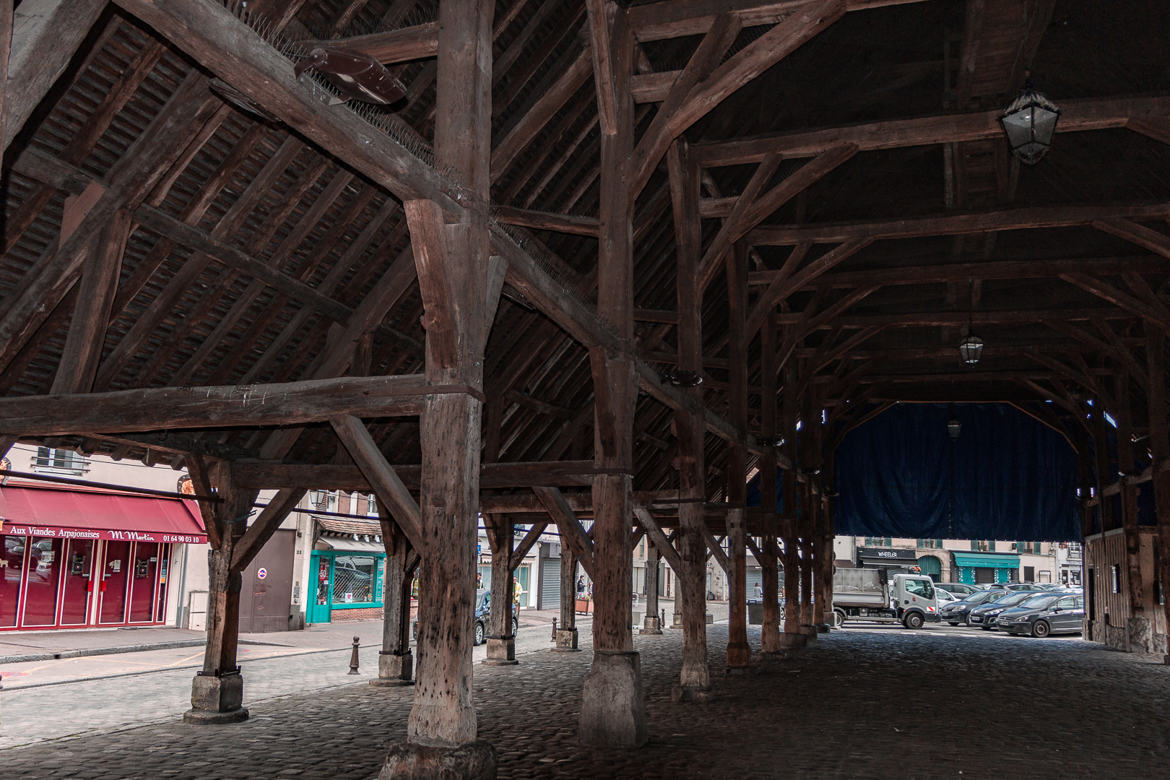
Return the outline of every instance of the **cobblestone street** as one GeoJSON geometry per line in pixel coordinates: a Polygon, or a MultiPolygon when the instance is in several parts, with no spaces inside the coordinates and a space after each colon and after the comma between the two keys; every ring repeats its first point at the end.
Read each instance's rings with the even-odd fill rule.
{"type": "MultiPolygon", "coordinates": [[[[1165,728],[1170,691],[1170,669],[1077,640],[1047,641],[995,636],[976,637],[949,630],[852,629],[831,633],[794,658],[764,663],[745,676],[725,676],[721,660],[727,627],[715,624],[710,631],[714,697],[706,704],[673,704],[668,693],[677,676],[681,638],[675,630],[658,637],[638,637],[650,723],[651,743],[636,752],[581,749],[574,738],[582,681],[592,653],[529,652],[518,667],[475,667],[480,736],[497,746],[500,777],[958,777],[1024,776],[1033,777],[1156,776],[1170,764],[1170,746],[1165,728]]],[[[2,751],[6,778],[200,777],[205,778],[304,777],[373,777],[390,742],[403,737],[412,690],[371,688],[362,682],[259,701],[260,685],[249,688],[251,719],[242,725],[194,728],[172,719],[152,725],[2,751]],[[217,750],[207,751],[213,733],[217,750]]],[[[109,706],[133,711],[147,705],[122,695],[109,706]]],[[[189,674],[175,678],[176,696],[186,695],[189,674]]]]}

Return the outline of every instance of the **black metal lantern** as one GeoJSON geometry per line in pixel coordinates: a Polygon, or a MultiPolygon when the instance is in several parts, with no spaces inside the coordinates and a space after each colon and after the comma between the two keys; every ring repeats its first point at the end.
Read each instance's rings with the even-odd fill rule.
{"type": "Polygon", "coordinates": [[[1036,164],[1046,153],[1051,145],[1060,111],[1044,94],[1032,89],[1031,79],[1026,79],[1024,87],[1020,94],[1005,110],[1000,120],[1013,153],[1027,164],[1036,164]]]}
{"type": "Polygon", "coordinates": [[[982,339],[973,335],[968,335],[962,341],[959,346],[959,351],[964,363],[970,365],[977,364],[981,358],[984,345],[982,339]]]}
{"type": "Polygon", "coordinates": [[[961,423],[957,418],[952,416],[947,423],[947,432],[949,437],[952,441],[956,441],[959,437],[961,433],[961,423]]]}

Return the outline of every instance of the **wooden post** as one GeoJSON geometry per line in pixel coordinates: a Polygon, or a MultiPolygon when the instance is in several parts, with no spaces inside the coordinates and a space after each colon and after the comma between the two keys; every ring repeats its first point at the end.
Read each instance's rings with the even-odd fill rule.
{"type": "MultiPolygon", "coordinates": [[[[1158,562],[1157,589],[1165,602],[1162,606],[1167,626],[1170,626],[1170,598],[1166,598],[1165,590],[1170,580],[1170,472],[1164,468],[1170,456],[1170,431],[1168,427],[1168,411],[1166,403],[1166,368],[1164,334],[1155,326],[1147,325],[1147,368],[1149,376],[1148,404],[1149,414],[1150,445],[1153,455],[1152,464],[1154,495],[1158,534],[1157,558],[1158,562]]],[[[1164,663],[1170,664],[1170,629],[1164,638],[1166,653],[1163,657],[1164,663]]]]}
{"type": "Polygon", "coordinates": [[[487,640],[487,657],[484,661],[484,665],[515,665],[515,637],[512,630],[512,618],[514,610],[514,591],[515,585],[511,560],[513,551],[514,525],[512,518],[507,515],[493,515],[488,521],[488,538],[492,553],[490,617],[487,640]]]}
{"type": "MultiPolygon", "coordinates": [[[[727,479],[727,526],[729,546],[729,635],[726,656],[728,670],[747,668],[751,659],[751,651],[747,641],[746,554],[744,520],[744,506],[746,502],[746,442],[739,441],[730,444],[727,479]]],[[[745,328],[747,309],[747,246],[742,242],[737,242],[727,259],[729,310],[729,359],[731,369],[729,373],[730,421],[739,431],[746,431],[748,423],[747,404],[748,361],[745,328]]]]}
{"type": "Polygon", "coordinates": [[[632,198],[628,186],[634,136],[632,99],[629,90],[634,48],[625,8],[600,0],[589,0],[587,8],[594,37],[595,75],[599,104],[612,112],[614,122],[602,124],[600,164],[598,291],[598,316],[622,339],[621,351],[595,345],[590,350],[595,412],[595,464],[605,472],[593,478],[594,525],[593,579],[594,583],[593,662],[585,678],[578,736],[583,745],[613,747],[639,747],[647,741],[645,704],[641,684],[639,655],[633,650],[630,526],[633,515],[632,491],[633,457],[633,419],[636,396],[635,369],[633,359],[633,295],[632,198]],[[605,38],[611,43],[602,50],[605,38]]]}
{"type": "Polygon", "coordinates": [[[467,206],[457,222],[449,224],[437,203],[428,200],[406,201],[405,206],[427,330],[425,376],[431,385],[464,384],[469,392],[428,395],[421,414],[421,556],[417,678],[414,704],[407,720],[407,742],[392,745],[382,770],[382,776],[433,776],[444,772],[473,777],[495,777],[495,749],[477,740],[477,720],[473,702],[472,632],[475,586],[483,396],[483,353],[495,305],[489,280],[488,212],[491,129],[492,32],[493,0],[444,0],[439,9],[435,151],[437,163],[454,179],[467,206]]]}
{"type": "Polygon", "coordinates": [[[659,596],[658,592],[659,584],[660,555],[654,543],[648,543],[645,565],[646,611],[640,633],[658,635],[662,634],[662,628],[659,610],[659,596]]]}
{"type": "Polygon", "coordinates": [[[808,639],[801,629],[801,573],[803,565],[799,545],[800,527],[798,520],[801,510],[799,484],[796,477],[797,455],[795,423],[797,418],[795,393],[796,377],[794,368],[788,365],[784,372],[781,421],[781,435],[785,441],[781,451],[788,455],[791,467],[783,473],[783,506],[782,529],[784,543],[785,597],[783,633],[780,638],[781,647],[787,650],[803,647],[808,639]]]}
{"type": "Polygon", "coordinates": [[[764,534],[761,541],[761,558],[763,599],[761,637],[761,650],[765,653],[775,653],[781,651],[780,636],[779,583],[778,569],[779,547],[778,543],[779,521],[777,510],[777,478],[778,460],[775,445],[777,433],[777,383],[776,350],[777,321],[775,308],[771,307],[761,332],[761,436],[768,446],[760,460],[760,484],[764,534]]]}
{"type": "Polygon", "coordinates": [[[243,681],[237,661],[241,580],[240,569],[231,566],[236,545],[245,534],[247,519],[258,493],[237,489],[232,485],[230,463],[219,460],[209,466],[201,459],[192,457],[187,464],[198,495],[218,495],[220,502],[199,501],[210,546],[208,561],[209,571],[207,622],[207,638],[203,666],[194,679],[192,689],[192,709],[183,714],[185,722],[198,724],[239,722],[248,718],[248,711],[242,707],[243,681]]]}
{"type": "Polygon", "coordinates": [[[1142,650],[1148,652],[1155,649],[1150,645],[1152,627],[1142,586],[1144,577],[1141,562],[1141,544],[1138,524],[1137,485],[1131,480],[1136,471],[1132,440],[1133,427],[1128,375],[1123,372],[1114,378],[1114,396],[1120,405],[1114,413],[1117,429],[1118,464],[1121,495],[1121,519],[1125,538],[1129,608],[1128,633],[1131,643],[1136,642],[1142,650]]]}
{"type": "Polygon", "coordinates": [[[555,637],[555,650],[565,652],[578,650],[578,632],[575,624],[576,612],[575,604],[576,596],[577,560],[569,546],[562,542],[561,549],[560,607],[560,616],[555,637]]]}
{"type": "MultiPolygon", "coordinates": [[[[681,622],[683,634],[682,663],[679,684],[672,689],[672,698],[678,701],[702,699],[708,690],[710,681],[707,654],[705,579],[707,546],[704,536],[703,503],[706,497],[704,443],[705,431],[701,390],[695,385],[681,390],[696,402],[692,408],[699,411],[677,410],[673,424],[678,444],[677,466],[679,473],[680,496],[678,545],[680,569],[676,571],[678,586],[674,624],[681,622]]],[[[698,168],[691,162],[688,146],[681,139],[670,148],[668,163],[676,229],[678,326],[678,369],[680,376],[701,376],[702,366],[701,308],[699,273],[701,226],[698,214],[699,182],[698,168]]]]}
{"type": "Polygon", "coordinates": [[[370,685],[378,687],[394,687],[413,684],[413,656],[409,646],[411,585],[420,556],[411,550],[408,539],[396,525],[385,505],[379,501],[378,508],[382,529],[383,543],[386,551],[383,594],[383,635],[382,648],[379,653],[378,676],[370,681],[370,685]]]}

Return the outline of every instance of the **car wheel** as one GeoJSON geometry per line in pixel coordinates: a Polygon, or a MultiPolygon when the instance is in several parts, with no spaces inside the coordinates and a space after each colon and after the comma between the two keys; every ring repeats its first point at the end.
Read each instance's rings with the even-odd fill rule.
{"type": "Polygon", "coordinates": [[[514,616],[512,619],[512,627],[513,637],[515,637],[517,633],[518,627],[518,621],[514,616]]]}
{"type": "Polygon", "coordinates": [[[991,630],[991,626],[985,621],[984,623],[980,625],[981,630],[989,631],[991,630]]]}
{"type": "Polygon", "coordinates": [[[476,646],[483,644],[485,640],[485,630],[482,622],[476,621],[474,628],[474,637],[473,641],[476,646]]]}
{"type": "Polygon", "coordinates": [[[948,621],[949,625],[953,626],[954,627],[959,625],[959,622],[955,621],[948,621]]]}
{"type": "Polygon", "coordinates": [[[915,612],[911,612],[906,615],[903,621],[906,628],[913,629],[921,629],[924,623],[924,619],[921,613],[915,612]]]}
{"type": "Polygon", "coordinates": [[[973,624],[972,624],[970,615],[969,614],[965,616],[964,621],[964,625],[968,627],[973,627],[973,624]]]}
{"type": "Polygon", "coordinates": [[[833,609],[833,628],[842,628],[847,616],[843,609],[833,609]]]}
{"type": "Polygon", "coordinates": [[[1035,623],[1032,628],[1032,632],[1033,636],[1041,638],[1047,637],[1050,633],[1051,629],[1049,623],[1042,620],[1035,623]]]}

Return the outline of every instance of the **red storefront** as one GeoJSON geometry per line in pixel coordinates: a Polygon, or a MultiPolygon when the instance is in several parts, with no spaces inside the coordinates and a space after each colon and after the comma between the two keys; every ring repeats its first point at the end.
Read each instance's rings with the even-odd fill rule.
{"type": "Polygon", "coordinates": [[[196,505],[192,501],[102,490],[10,483],[0,487],[0,538],[4,546],[0,566],[0,630],[106,627],[164,623],[173,544],[207,543],[196,505]]]}

